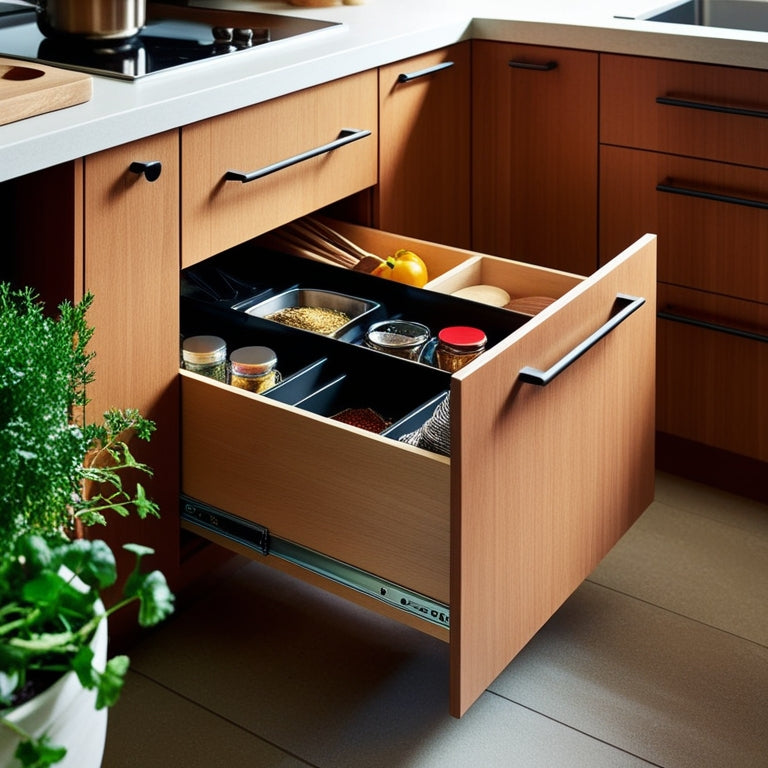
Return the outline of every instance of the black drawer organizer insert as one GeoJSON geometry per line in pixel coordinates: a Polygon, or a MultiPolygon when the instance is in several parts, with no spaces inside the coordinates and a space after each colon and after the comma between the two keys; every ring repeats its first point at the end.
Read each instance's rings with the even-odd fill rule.
{"type": "Polygon", "coordinates": [[[469,325],[483,329],[488,339],[488,350],[531,318],[525,315],[456,297],[400,284],[367,274],[269,250],[247,242],[181,272],[181,335],[213,334],[225,338],[229,350],[248,345],[265,345],[275,350],[282,382],[261,395],[327,417],[349,408],[371,408],[392,424],[381,435],[395,439],[421,426],[450,388],[450,374],[429,364],[404,359],[364,347],[364,335],[369,325],[379,320],[402,319],[423,323],[436,335],[441,328],[452,325],[469,325]],[[337,339],[266,320],[238,309],[295,288],[332,291],[373,302],[379,306],[352,323],[337,339]]]}

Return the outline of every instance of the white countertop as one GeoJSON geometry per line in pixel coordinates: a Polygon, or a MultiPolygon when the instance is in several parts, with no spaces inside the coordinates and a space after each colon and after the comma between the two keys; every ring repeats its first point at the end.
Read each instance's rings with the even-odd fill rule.
{"type": "Polygon", "coordinates": [[[0,182],[120,144],[450,44],[471,37],[679,59],[768,69],[768,34],[621,19],[664,4],[664,0],[500,0],[366,0],[365,4],[313,9],[297,8],[275,0],[209,0],[205,4],[235,10],[298,15],[342,22],[340,27],[277,43],[213,61],[209,60],[130,82],[94,75],[92,99],[83,104],[0,126],[0,182]]]}

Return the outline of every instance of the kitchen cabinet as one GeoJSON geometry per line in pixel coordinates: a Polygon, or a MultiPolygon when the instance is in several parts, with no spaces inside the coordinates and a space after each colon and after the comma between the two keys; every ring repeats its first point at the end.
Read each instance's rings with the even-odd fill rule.
{"type": "Polygon", "coordinates": [[[470,43],[466,42],[379,68],[379,179],[374,196],[374,225],[381,229],[408,233],[412,236],[462,248],[470,248],[470,43]]]}
{"type": "MultiPolygon", "coordinates": [[[[102,413],[112,407],[135,407],[158,425],[149,445],[135,440],[131,447],[135,457],[155,470],[155,477],[142,479],[148,493],[160,506],[161,518],[140,521],[132,517],[110,519],[107,529],[90,529],[89,535],[106,538],[114,548],[121,574],[126,575],[133,563],[120,546],[128,540],[155,548],[154,564],[177,586],[179,573],[178,496],[178,327],[179,201],[178,132],[172,131],[111,149],[21,179],[13,184],[18,231],[26,234],[16,240],[15,281],[34,286],[51,308],[65,300],[78,301],[87,290],[95,295],[87,320],[95,329],[90,348],[95,354],[92,366],[96,380],[87,389],[86,419],[100,420],[102,413]],[[54,226],[39,227],[39,210],[48,211],[54,226]]],[[[114,637],[126,639],[131,624],[127,617],[110,625],[114,637]]]]}
{"type": "Polygon", "coordinates": [[[473,44],[472,105],[473,132],[472,145],[472,247],[476,250],[582,274],[591,274],[597,263],[597,186],[598,54],[592,52],[475,40],[473,44]]]}
{"type": "Polygon", "coordinates": [[[377,180],[377,74],[371,70],[181,128],[182,218],[182,266],[188,266],[227,248],[375,184],[377,180]]]}
{"type": "MultiPolygon", "coordinates": [[[[263,296],[269,285],[329,289],[381,303],[390,314],[425,320],[432,328],[461,321],[485,328],[490,350],[454,374],[363,348],[355,339],[325,339],[300,330],[288,330],[239,310],[244,296],[183,301],[182,332],[219,334],[231,345],[265,344],[276,351],[284,383],[262,394],[255,394],[182,370],[182,484],[184,525],[221,545],[297,576],[448,642],[451,650],[451,713],[460,716],[571,593],[653,499],[655,239],[649,235],[585,279],[540,267],[406,238],[427,262],[432,280],[424,289],[405,287],[371,276],[309,261],[280,266],[277,256],[265,257],[253,243],[215,257],[206,266],[263,296]],[[386,408],[411,428],[427,419],[436,401],[449,392],[451,449],[448,457],[336,421],[333,413],[346,407],[386,408]],[[459,287],[479,282],[497,284],[514,294],[551,295],[557,300],[534,318],[447,295],[459,287]],[[560,361],[564,369],[544,385],[533,371],[552,371],[560,361]],[[586,351],[580,346],[590,339],[596,343],[586,351]]],[[[404,236],[338,223],[340,233],[367,250],[394,251],[404,236]]]]}
{"type": "Polygon", "coordinates": [[[371,72],[86,157],[28,180],[28,204],[66,197],[57,238],[33,234],[17,260],[53,292],[45,267],[62,261],[67,293],[93,290],[97,384],[90,409],[133,404],[159,423],[149,450],[136,451],[157,473],[149,492],[161,503],[162,519],[140,525],[118,520],[109,537],[155,545],[158,563],[176,583],[184,583],[209,551],[243,553],[450,643],[451,713],[460,716],[573,591],[653,498],[655,239],[647,235],[601,268],[576,274],[338,221],[340,232],[370,252],[391,252],[406,240],[428,263],[431,281],[423,290],[307,260],[261,253],[253,237],[377,182],[377,72],[371,72]],[[178,287],[192,271],[211,269],[232,255],[252,270],[238,282],[220,274],[212,293],[226,302],[227,292],[278,280],[283,287],[309,280],[354,295],[385,291],[400,313],[425,312],[434,328],[469,320],[488,332],[489,351],[453,375],[422,363],[391,358],[348,340],[316,338],[289,328],[268,339],[278,349],[283,384],[257,395],[179,369],[179,333],[218,332],[233,343],[258,343],[270,324],[235,308],[180,301],[178,287]],[[393,429],[417,428],[446,396],[450,398],[451,453],[445,456],[337,421],[328,409],[338,397],[364,394],[393,409],[393,429]],[[479,283],[500,285],[514,297],[549,296],[555,301],[534,317],[449,296],[457,288],[479,283]],[[366,133],[329,148],[317,142],[348,128],[366,133]]]}
{"type": "Polygon", "coordinates": [[[601,67],[600,234],[601,260],[606,261],[618,243],[629,242],[645,231],[659,235],[658,416],[660,467],[690,474],[695,463],[694,476],[736,491],[765,496],[768,414],[763,402],[768,371],[766,359],[768,288],[768,269],[764,255],[768,241],[768,149],[765,135],[768,101],[761,99],[768,73],[741,69],[603,54],[601,67]]]}

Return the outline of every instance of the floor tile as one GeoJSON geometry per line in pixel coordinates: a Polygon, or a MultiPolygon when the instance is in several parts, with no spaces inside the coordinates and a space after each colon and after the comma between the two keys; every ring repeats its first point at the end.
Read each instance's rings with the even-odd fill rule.
{"type": "Polygon", "coordinates": [[[138,674],[130,672],[121,698],[109,714],[108,734],[102,768],[215,768],[307,768],[308,764],[274,747],[266,742],[138,674]]]}
{"type": "Polygon", "coordinates": [[[761,644],[768,647],[768,528],[761,532],[759,522],[750,529],[744,525],[736,526],[655,501],[589,577],[590,581],[601,584],[761,644]]]}
{"type": "Polygon", "coordinates": [[[448,649],[444,644],[254,564],[240,571],[223,592],[198,601],[192,610],[172,620],[132,655],[136,670],[285,750],[321,768],[466,768],[471,765],[486,768],[594,768],[600,766],[639,768],[647,764],[633,756],[487,692],[462,720],[456,720],[448,715],[448,649]]]}
{"type": "Polygon", "coordinates": [[[491,691],[665,768],[765,768],[768,743],[765,714],[768,709],[768,649],[595,584],[583,584],[491,686],[491,691]]]}
{"type": "Polygon", "coordinates": [[[720,522],[740,527],[764,536],[768,536],[768,505],[666,473],[656,472],[655,499],[660,502],[702,516],[709,517],[720,522]]]}

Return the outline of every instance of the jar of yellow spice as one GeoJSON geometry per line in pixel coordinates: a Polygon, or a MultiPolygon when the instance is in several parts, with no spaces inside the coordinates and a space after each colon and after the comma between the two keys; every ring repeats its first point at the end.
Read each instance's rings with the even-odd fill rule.
{"type": "Polygon", "coordinates": [[[248,346],[235,349],[230,355],[230,384],[235,387],[258,393],[266,391],[280,381],[280,374],[275,368],[277,361],[276,353],[270,348],[265,346],[248,346]]]}

